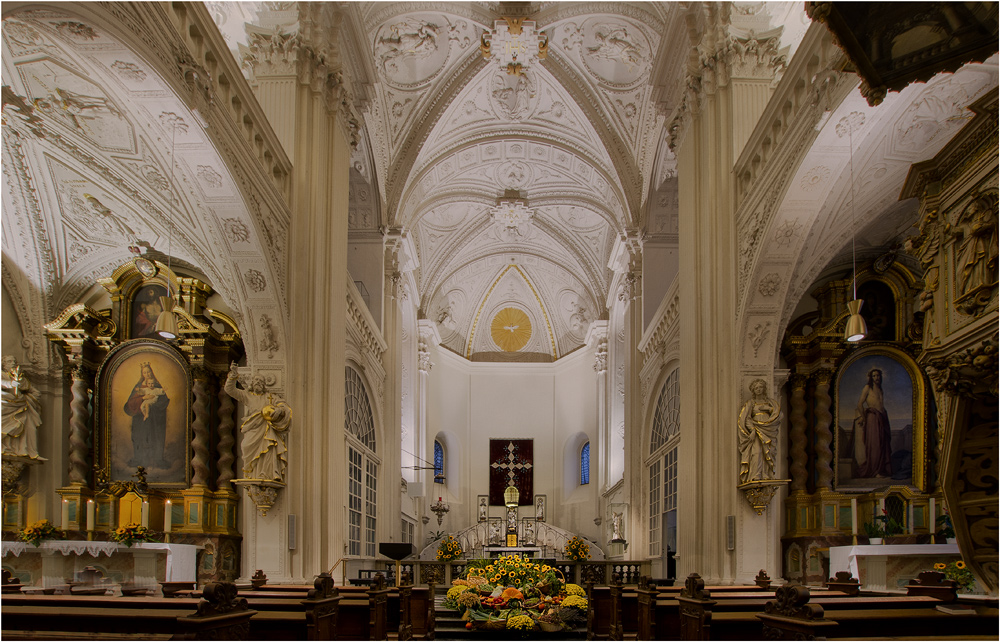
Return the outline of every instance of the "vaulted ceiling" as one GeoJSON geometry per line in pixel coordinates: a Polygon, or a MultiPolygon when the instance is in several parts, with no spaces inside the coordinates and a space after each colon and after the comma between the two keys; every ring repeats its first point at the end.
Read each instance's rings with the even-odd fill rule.
{"type": "Polygon", "coordinates": [[[643,226],[657,154],[669,154],[660,135],[666,115],[656,102],[650,76],[677,6],[669,4],[551,4],[531,16],[548,40],[548,55],[519,74],[507,74],[495,57],[485,58],[479,49],[481,34],[492,31],[499,14],[475,3],[452,3],[435,11],[394,4],[369,5],[360,12],[377,77],[366,121],[386,225],[409,231],[418,250],[416,280],[424,316],[437,321],[445,345],[465,356],[502,351],[488,327],[499,312],[512,307],[526,314],[533,332],[520,351],[559,357],[581,346],[590,322],[603,316],[611,278],[608,263],[615,240],[626,231],[643,226]],[[495,215],[499,197],[515,192],[525,199],[527,212],[514,222],[495,215]]]}

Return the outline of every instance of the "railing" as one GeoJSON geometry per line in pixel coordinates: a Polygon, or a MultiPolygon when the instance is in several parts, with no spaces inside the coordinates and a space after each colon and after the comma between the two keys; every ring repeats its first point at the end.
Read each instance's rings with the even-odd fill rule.
{"type": "MultiPolygon", "coordinates": [[[[590,581],[597,585],[608,585],[614,573],[618,573],[624,585],[637,585],[640,577],[651,573],[651,563],[647,561],[612,561],[608,560],[576,562],[568,561],[554,561],[546,560],[560,571],[568,582],[582,585],[590,581]]],[[[410,573],[416,586],[425,586],[433,580],[436,585],[450,586],[453,579],[457,579],[465,573],[469,560],[459,560],[452,562],[443,562],[416,560],[401,562],[400,571],[410,573]]],[[[393,562],[378,562],[383,564],[395,566],[393,562]]]]}
{"type": "Polygon", "coordinates": [[[347,580],[346,576],[347,572],[347,562],[350,558],[342,557],[330,568],[329,574],[333,577],[334,570],[343,563],[342,572],[342,581],[341,586],[345,586],[347,584],[347,580]]]}

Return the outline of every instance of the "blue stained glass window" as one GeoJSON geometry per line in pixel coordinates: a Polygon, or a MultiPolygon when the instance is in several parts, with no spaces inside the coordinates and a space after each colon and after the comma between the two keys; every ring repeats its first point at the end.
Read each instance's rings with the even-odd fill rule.
{"type": "Polygon", "coordinates": [[[434,462],[435,476],[434,483],[444,484],[444,455],[443,448],[439,441],[435,440],[434,445],[434,462]]]}
{"type": "Polygon", "coordinates": [[[583,447],[581,453],[581,485],[589,484],[590,472],[590,442],[587,442],[583,447]]]}

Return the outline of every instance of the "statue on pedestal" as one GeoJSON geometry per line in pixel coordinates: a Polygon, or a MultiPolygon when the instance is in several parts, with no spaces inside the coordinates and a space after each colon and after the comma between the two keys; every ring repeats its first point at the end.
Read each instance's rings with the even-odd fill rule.
{"type": "Polygon", "coordinates": [[[42,460],[37,451],[37,429],[41,422],[39,392],[34,389],[14,358],[6,355],[2,361],[2,451],[5,456],[23,457],[31,459],[42,460]]]}
{"type": "Polygon", "coordinates": [[[245,410],[241,426],[242,440],[243,474],[248,479],[284,482],[287,448],[284,433],[288,430],[291,419],[291,411],[283,399],[267,392],[263,378],[257,374],[252,378],[249,391],[237,389],[238,370],[235,361],[231,366],[224,388],[225,392],[243,404],[245,410]]]}
{"type": "Polygon", "coordinates": [[[767,396],[767,383],[762,379],[755,379],[749,384],[752,398],[745,403],[740,412],[739,423],[740,483],[745,483],[753,481],[774,479],[775,471],[775,460],[780,412],[780,404],[767,396]]]}

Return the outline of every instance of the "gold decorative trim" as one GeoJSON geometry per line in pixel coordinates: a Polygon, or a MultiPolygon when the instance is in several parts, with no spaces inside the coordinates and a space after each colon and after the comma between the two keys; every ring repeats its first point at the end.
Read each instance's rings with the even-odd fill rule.
{"type": "Polygon", "coordinates": [[[551,322],[546,309],[536,289],[518,265],[507,265],[493,281],[480,303],[475,316],[467,344],[466,358],[471,358],[475,335],[479,320],[484,308],[496,286],[509,270],[515,269],[527,285],[535,297],[543,316],[550,341],[552,358],[554,362],[558,359],[557,348],[551,322]]]}

